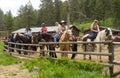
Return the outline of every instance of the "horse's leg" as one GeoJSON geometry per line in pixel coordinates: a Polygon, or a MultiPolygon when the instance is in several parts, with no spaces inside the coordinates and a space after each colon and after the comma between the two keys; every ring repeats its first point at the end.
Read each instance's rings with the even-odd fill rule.
{"type": "MultiPolygon", "coordinates": [[[[23,48],[24,50],[28,50],[28,46],[24,45],[26,46],[23,46],[23,48]]],[[[24,55],[27,55],[29,53],[25,51],[24,51],[24,55]]]]}
{"type": "MultiPolygon", "coordinates": [[[[100,54],[101,52],[102,46],[101,45],[101,43],[99,47],[101,48],[99,48],[100,54]]],[[[100,62],[102,62],[101,57],[101,55],[100,56],[100,62]]]]}
{"type": "MultiPolygon", "coordinates": [[[[51,57],[56,58],[57,58],[57,56],[55,52],[53,52],[50,51],[49,54],[51,57]]],[[[49,45],[49,50],[53,50],[54,51],[55,51],[55,49],[54,45],[49,45]]]]}
{"type": "MultiPolygon", "coordinates": [[[[90,44],[89,47],[89,51],[94,52],[95,46],[95,44],[90,44]]],[[[89,55],[89,60],[91,60],[91,55],[89,55]]]]}
{"type": "MultiPolygon", "coordinates": [[[[77,44],[73,44],[72,47],[72,51],[77,51],[77,44]]],[[[76,53],[73,53],[71,57],[71,59],[74,59],[76,55],[76,53]]]]}
{"type": "MultiPolygon", "coordinates": [[[[53,57],[52,52],[50,51],[49,54],[50,57],[53,57]]],[[[50,50],[52,50],[52,48],[49,44],[49,50],[50,50]]]]}
{"type": "MultiPolygon", "coordinates": [[[[67,43],[64,47],[64,51],[69,51],[70,49],[69,43],[68,45],[67,43]]],[[[64,55],[67,59],[68,57],[68,53],[64,53],[64,55]]]]}
{"type": "MultiPolygon", "coordinates": [[[[85,53],[87,50],[87,46],[88,45],[84,44],[82,46],[84,50],[85,53]]],[[[86,54],[84,54],[84,60],[86,60],[86,54]]]]}
{"type": "MultiPolygon", "coordinates": [[[[100,52],[100,44],[96,44],[97,48],[97,52],[100,52]]],[[[99,59],[101,62],[101,55],[97,55],[97,62],[98,60],[98,56],[100,56],[99,59]]]]}
{"type": "MultiPolygon", "coordinates": [[[[14,46],[16,45],[12,44],[11,43],[11,47],[14,48],[14,46]]],[[[12,52],[14,52],[14,49],[13,50],[12,48],[12,52]]]]}
{"type": "Polygon", "coordinates": [[[40,50],[42,50],[40,54],[41,55],[45,56],[44,47],[46,45],[42,45],[41,47],[40,45],[40,50]]]}
{"type": "MultiPolygon", "coordinates": [[[[18,49],[21,49],[21,45],[16,45],[17,50],[18,49]]],[[[16,51],[20,54],[21,54],[21,51],[19,50],[16,51]]]]}

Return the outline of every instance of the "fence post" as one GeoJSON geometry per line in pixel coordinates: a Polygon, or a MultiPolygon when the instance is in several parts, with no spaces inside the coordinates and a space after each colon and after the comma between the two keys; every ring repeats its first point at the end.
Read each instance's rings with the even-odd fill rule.
{"type": "Polygon", "coordinates": [[[41,46],[42,46],[39,42],[39,46],[38,46],[40,50],[40,57],[41,55],[41,46]]]}
{"type": "MultiPolygon", "coordinates": [[[[114,59],[114,48],[112,42],[112,40],[108,45],[109,53],[112,53],[111,57],[110,55],[109,58],[109,63],[112,64],[114,59]]],[[[110,66],[112,67],[109,67],[109,70],[110,76],[113,76],[113,70],[114,66],[110,66]]]]}
{"type": "Polygon", "coordinates": [[[39,42],[40,53],[40,57],[41,55],[44,56],[45,56],[44,51],[43,52],[44,48],[44,46],[43,48],[44,44],[42,44],[39,42]]]}
{"type": "Polygon", "coordinates": [[[8,52],[10,52],[10,44],[8,40],[7,44],[8,42],[8,52]]]}
{"type": "MultiPolygon", "coordinates": [[[[85,53],[87,50],[87,44],[86,44],[86,43],[82,45],[84,46],[85,45],[85,49],[84,47],[85,51],[84,49],[85,53]]],[[[86,54],[84,54],[84,60],[86,60],[86,54]]]]}

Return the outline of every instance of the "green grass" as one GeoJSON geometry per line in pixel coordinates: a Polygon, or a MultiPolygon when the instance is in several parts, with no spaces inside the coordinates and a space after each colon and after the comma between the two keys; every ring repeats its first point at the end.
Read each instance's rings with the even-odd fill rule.
{"type": "Polygon", "coordinates": [[[102,74],[103,65],[102,64],[88,61],[79,61],[66,59],[62,58],[64,59],[53,60],[49,58],[47,59],[39,58],[37,59],[29,60],[29,61],[27,60],[24,65],[30,72],[36,70],[37,70],[39,74],[38,73],[38,78],[109,78],[109,76],[106,76],[102,74]]]}
{"type": "Polygon", "coordinates": [[[106,19],[103,21],[104,20],[100,21],[100,25],[102,26],[111,27],[113,26],[113,22],[112,24],[113,19],[112,18],[108,18],[106,19]]]}
{"type": "Polygon", "coordinates": [[[90,27],[92,23],[93,22],[86,22],[88,23],[83,23],[79,24],[75,23],[74,24],[78,29],[83,30],[90,28],[90,27]]]}
{"type": "Polygon", "coordinates": [[[21,62],[21,59],[19,59],[15,57],[14,57],[7,53],[3,51],[4,47],[2,46],[4,45],[1,41],[0,44],[0,65],[9,65],[16,64],[21,62]]]}
{"type": "Polygon", "coordinates": [[[2,42],[0,42],[0,50],[1,52],[4,48],[3,45],[4,47],[4,43],[2,42]]]}

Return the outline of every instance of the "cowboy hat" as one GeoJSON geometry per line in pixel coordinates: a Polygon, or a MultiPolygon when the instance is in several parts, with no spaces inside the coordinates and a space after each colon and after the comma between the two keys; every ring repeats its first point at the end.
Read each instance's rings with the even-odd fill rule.
{"type": "Polygon", "coordinates": [[[65,24],[68,23],[63,20],[61,20],[60,22],[61,26],[63,23],[65,24]]]}

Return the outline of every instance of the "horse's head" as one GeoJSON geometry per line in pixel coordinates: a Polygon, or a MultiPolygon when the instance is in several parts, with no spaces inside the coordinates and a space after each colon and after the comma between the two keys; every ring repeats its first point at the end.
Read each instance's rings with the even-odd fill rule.
{"type": "Polygon", "coordinates": [[[72,38],[72,31],[71,30],[68,30],[64,31],[64,32],[61,37],[60,40],[65,41],[71,40],[72,38]]]}
{"type": "Polygon", "coordinates": [[[110,28],[106,28],[105,30],[107,38],[110,40],[114,38],[113,37],[112,30],[110,28]]]}
{"type": "Polygon", "coordinates": [[[33,34],[31,39],[33,44],[39,43],[38,42],[38,35],[39,34],[35,33],[33,34]]]}

